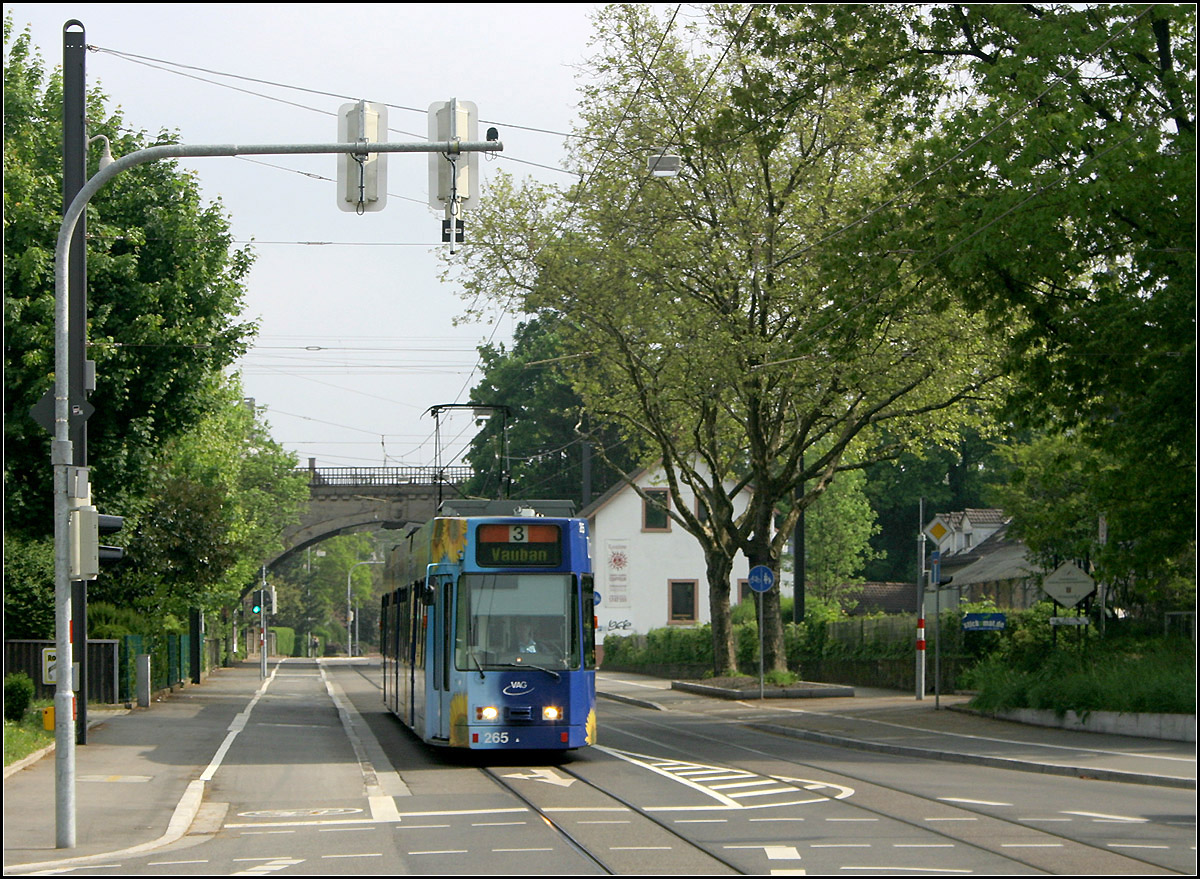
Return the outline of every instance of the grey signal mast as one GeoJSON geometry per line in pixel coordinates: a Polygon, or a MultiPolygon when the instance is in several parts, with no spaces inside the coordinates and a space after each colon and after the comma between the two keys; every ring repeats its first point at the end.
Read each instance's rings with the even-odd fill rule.
{"type": "MultiPolygon", "coordinates": [[[[382,138],[386,132],[386,113],[377,113],[382,106],[359,102],[342,111],[339,122],[354,139],[333,143],[240,145],[234,144],[195,145],[168,144],[146,148],[106,163],[79,189],[63,213],[55,249],[55,373],[51,454],[53,481],[55,564],[55,641],[58,669],[73,669],[71,630],[73,616],[72,575],[83,576],[88,547],[98,544],[98,516],[92,513],[87,467],[74,465],[73,433],[89,412],[70,396],[70,372],[73,350],[72,309],[68,293],[71,284],[86,285],[86,277],[70,280],[72,239],[91,198],[110,180],[133,167],[168,158],[228,157],[246,155],[336,154],[350,161],[339,164],[346,169],[345,179],[339,179],[339,208],[344,200],[358,213],[381,210],[386,198],[386,174],[382,161],[387,152],[423,152],[457,170],[460,163],[468,171],[465,181],[460,172],[451,176],[444,201],[448,220],[469,204],[477,184],[477,165],[461,158],[482,151],[503,151],[503,146],[493,128],[486,143],[456,135],[434,142],[392,143],[370,140],[370,134],[382,138]]],[[[75,805],[75,748],[73,674],[58,674],[55,695],[55,764],[56,848],[76,847],[75,805]]],[[[457,133],[463,123],[456,111],[446,123],[457,133]]],[[[474,104],[452,101],[440,105],[473,108],[474,104]]],[[[82,23],[72,20],[63,30],[77,26],[82,41],[82,23]]],[[[464,130],[470,131],[473,111],[469,108],[464,130]]],[[[77,88],[84,88],[81,75],[77,88]]]]}

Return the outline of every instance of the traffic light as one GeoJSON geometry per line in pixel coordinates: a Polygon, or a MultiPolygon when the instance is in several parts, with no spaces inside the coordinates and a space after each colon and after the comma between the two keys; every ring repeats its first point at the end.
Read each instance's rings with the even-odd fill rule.
{"type": "MultiPolygon", "coordinates": [[[[120,516],[103,514],[98,514],[98,531],[99,535],[113,534],[122,530],[124,523],[124,518],[120,516]]],[[[100,544],[98,548],[98,557],[100,562],[120,561],[125,556],[123,547],[100,544]]]]}
{"type": "Polygon", "coordinates": [[[123,517],[99,514],[94,506],[89,503],[79,505],[71,510],[69,516],[69,575],[72,580],[94,580],[99,574],[100,563],[123,559],[123,548],[99,544],[99,536],[117,532],[123,528],[123,517]]]}
{"type": "Polygon", "coordinates": [[[257,589],[252,592],[252,612],[255,614],[268,613],[275,614],[275,596],[273,587],[266,589],[257,589]]]}

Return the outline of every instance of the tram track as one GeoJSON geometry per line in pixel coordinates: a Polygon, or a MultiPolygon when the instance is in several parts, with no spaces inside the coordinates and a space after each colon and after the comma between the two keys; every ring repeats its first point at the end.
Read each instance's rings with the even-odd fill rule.
{"type": "MultiPolygon", "coordinates": [[[[832,771],[814,762],[799,761],[782,753],[737,743],[729,737],[719,737],[697,732],[676,721],[670,724],[639,716],[639,724],[662,731],[662,736],[650,736],[609,727],[610,735],[628,736],[661,753],[668,754],[695,755],[697,748],[688,748],[687,740],[718,746],[729,758],[721,761],[732,770],[763,772],[749,767],[750,761],[762,758],[796,768],[797,773],[816,773],[862,786],[904,798],[906,802],[922,804],[930,811],[961,811],[974,818],[1008,828],[1016,834],[1037,834],[1045,843],[1030,843],[1030,847],[1043,845],[1047,851],[1054,844],[1079,847],[1092,853],[1096,859],[1124,861],[1129,871],[1137,872],[1134,864],[1169,873],[1180,872],[1135,854],[1117,853],[1086,840],[1047,828],[1033,828],[1026,823],[970,807],[969,803],[950,803],[938,798],[847,771],[843,768],[832,771]],[[744,755],[740,760],[732,756],[735,749],[744,755]]],[[[998,839],[998,834],[984,834],[985,841],[970,837],[981,835],[957,832],[926,824],[908,817],[894,809],[884,809],[865,804],[861,795],[842,801],[847,805],[868,815],[897,822],[950,842],[1003,858],[1013,864],[1040,871],[1054,872],[1046,859],[1023,857],[1011,850],[1003,850],[998,842],[988,842],[985,838],[998,839]]],[[[953,815],[948,815],[943,819],[947,826],[954,826],[953,815]]]]}
{"type": "MultiPolygon", "coordinates": [[[[733,874],[744,875],[746,871],[709,847],[688,838],[668,823],[640,808],[626,798],[596,783],[565,765],[556,764],[555,770],[586,786],[589,790],[616,804],[623,809],[637,816],[704,857],[723,866],[733,874]]],[[[540,818],[577,852],[608,875],[628,874],[631,870],[622,870],[610,863],[589,844],[579,839],[555,814],[558,810],[539,802],[522,792],[503,775],[489,767],[481,767],[481,771],[495,783],[537,813],[540,818]]],[[[714,870],[689,870],[693,873],[710,873],[714,870]]]]}

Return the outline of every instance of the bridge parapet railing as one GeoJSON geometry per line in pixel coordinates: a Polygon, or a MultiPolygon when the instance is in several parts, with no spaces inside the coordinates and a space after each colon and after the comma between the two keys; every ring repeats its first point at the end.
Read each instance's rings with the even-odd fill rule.
{"type": "Polygon", "coordinates": [[[308,475],[310,486],[387,486],[405,484],[434,485],[441,483],[461,483],[469,479],[473,474],[472,468],[465,466],[433,467],[429,466],[397,466],[393,467],[336,467],[304,468],[299,471],[308,475]]]}

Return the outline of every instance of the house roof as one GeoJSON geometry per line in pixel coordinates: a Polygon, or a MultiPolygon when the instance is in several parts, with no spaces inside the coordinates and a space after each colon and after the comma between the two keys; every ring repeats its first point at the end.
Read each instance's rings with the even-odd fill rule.
{"type": "MultiPolygon", "coordinates": [[[[577,515],[581,518],[592,519],[596,513],[610,502],[625,489],[632,490],[631,486],[623,480],[618,480],[614,485],[595,500],[581,509],[577,515]]],[[[630,477],[636,482],[647,472],[646,468],[639,468],[630,477]]]]}
{"type": "Polygon", "coordinates": [[[968,551],[946,557],[942,563],[943,572],[954,578],[952,585],[957,586],[1013,579],[1025,579],[1038,573],[1036,567],[1029,561],[1026,547],[1021,541],[1007,537],[1008,524],[1004,524],[995,533],[968,551]]]}
{"type": "Polygon", "coordinates": [[[961,530],[965,521],[975,526],[994,525],[1004,525],[1009,518],[1002,509],[990,508],[968,508],[961,511],[937,514],[937,518],[941,518],[945,522],[951,525],[954,530],[961,530]]]}

